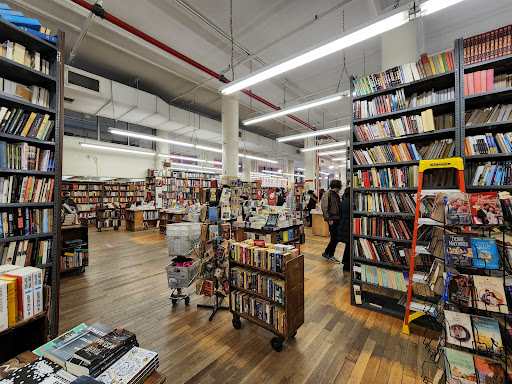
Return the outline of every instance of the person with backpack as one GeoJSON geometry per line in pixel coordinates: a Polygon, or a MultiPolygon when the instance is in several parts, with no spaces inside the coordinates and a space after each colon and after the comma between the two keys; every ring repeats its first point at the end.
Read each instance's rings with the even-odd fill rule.
{"type": "Polygon", "coordinates": [[[340,212],[341,208],[341,202],[339,194],[342,187],[342,184],[340,180],[331,180],[329,185],[330,189],[326,192],[324,194],[321,201],[321,206],[324,219],[329,224],[330,241],[322,255],[322,256],[331,261],[340,262],[334,256],[334,255],[338,241],[338,226],[341,216],[340,212]]]}
{"type": "Polygon", "coordinates": [[[351,232],[350,223],[350,187],[347,187],[344,192],[340,207],[340,219],[337,231],[338,241],[345,244],[345,249],[343,255],[342,261],[343,267],[343,271],[350,271],[350,236],[351,232]]]}

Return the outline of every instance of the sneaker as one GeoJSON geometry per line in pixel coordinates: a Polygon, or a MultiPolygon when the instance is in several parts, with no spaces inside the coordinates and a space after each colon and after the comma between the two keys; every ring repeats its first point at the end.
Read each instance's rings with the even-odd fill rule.
{"type": "Polygon", "coordinates": [[[340,261],[333,256],[332,256],[328,258],[329,260],[337,263],[340,263],[340,261]]]}
{"type": "Polygon", "coordinates": [[[322,252],[322,257],[327,258],[325,259],[330,259],[331,256],[324,252],[323,254],[322,252]]]}

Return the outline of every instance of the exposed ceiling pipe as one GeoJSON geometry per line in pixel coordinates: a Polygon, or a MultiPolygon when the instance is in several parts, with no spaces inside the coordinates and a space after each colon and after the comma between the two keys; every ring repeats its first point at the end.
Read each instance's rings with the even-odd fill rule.
{"type": "MultiPolygon", "coordinates": [[[[118,18],[107,12],[105,12],[104,20],[105,20],[127,31],[166,52],[194,67],[225,83],[232,82],[223,76],[210,69],[196,61],[168,46],[118,18]]],[[[241,90],[241,92],[275,110],[279,110],[280,108],[248,90],[241,90]]],[[[70,0],[74,3],[92,12],[93,5],[83,0],[70,0]]],[[[317,129],[313,126],[292,115],[286,115],[291,119],[313,130],[317,129]]],[[[333,140],[337,141],[334,137],[333,140]]]]}

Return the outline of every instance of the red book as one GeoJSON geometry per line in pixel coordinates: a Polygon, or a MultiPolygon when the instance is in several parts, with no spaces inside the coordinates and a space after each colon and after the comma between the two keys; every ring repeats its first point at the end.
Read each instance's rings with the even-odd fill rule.
{"type": "Polygon", "coordinates": [[[482,91],[481,82],[481,78],[480,71],[478,71],[473,73],[474,91],[475,94],[481,93],[482,91]]]}
{"type": "Polygon", "coordinates": [[[468,96],[469,94],[469,76],[468,74],[464,74],[464,96],[468,96]]]}
{"type": "Polygon", "coordinates": [[[468,74],[468,95],[472,95],[475,94],[474,82],[474,78],[472,73],[468,74]]]}
{"type": "Polygon", "coordinates": [[[486,90],[488,91],[490,91],[494,90],[494,68],[486,70],[486,79],[487,83],[486,90]]]}
{"type": "Polygon", "coordinates": [[[481,72],[480,70],[481,84],[481,92],[485,92],[488,91],[487,88],[486,72],[487,71],[483,70],[481,72]]]}

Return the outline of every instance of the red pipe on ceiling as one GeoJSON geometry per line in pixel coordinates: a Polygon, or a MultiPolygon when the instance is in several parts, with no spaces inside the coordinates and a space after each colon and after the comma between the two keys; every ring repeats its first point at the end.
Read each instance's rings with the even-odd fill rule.
{"type": "MultiPolygon", "coordinates": [[[[163,43],[148,35],[136,28],[123,21],[109,13],[105,11],[104,19],[153,45],[174,56],[194,67],[221,81],[227,83],[232,82],[221,75],[183,54],[175,50],[163,43]]],[[[279,107],[256,95],[248,90],[242,90],[243,93],[275,110],[279,110],[279,107]]],[[[70,0],[74,3],[92,11],[93,5],[83,0],[70,0]]],[[[296,117],[291,115],[285,115],[297,122],[313,130],[316,130],[316,128],[296,117]]]]}

